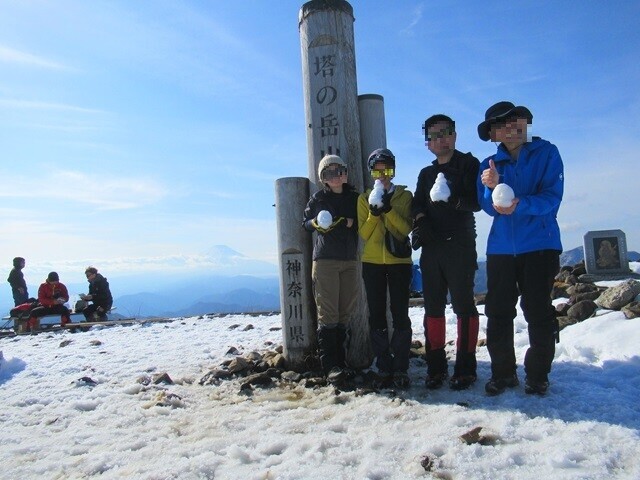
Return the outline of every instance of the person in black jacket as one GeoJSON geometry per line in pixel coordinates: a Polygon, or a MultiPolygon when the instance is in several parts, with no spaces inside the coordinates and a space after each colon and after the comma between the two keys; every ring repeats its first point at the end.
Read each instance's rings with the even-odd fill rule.
{"type": "Polygon", "coordinates": [[[427,147],[437,158],[420,172],[412,205],[412,210],[418,238],[414,239],[414,249],[418,244],[422,247],[420,263],[422,273],[425,314],[426,357],[428,370],[425,387],[432,389],[440,388],[449,374],[445,349],[445,308],[449,291],[453,309],[457,317],[457,340],[454,373],[449,382],[450,387],[457,390],[468,388],[476,379],[476,359],[475,355],[479,326],[478,314],[474,299],[474,281],[477,268],[476,237],[474,212],[479,211],[476,182],[480,162],[469,153],[464,154],[455,149],[456,134],[454,121],[446,115],[439,114],[428,117],[423,126],[427,147]],[[432,200],[430,193],[439,173],[444,175],[451,194],[447,200],[432,200]]]}
{"type": "Polygon", "coordinates": [[[337,383],[345,378],[347,334],[350,319],[353,313],[360,290],[360,280],[358,276],[358,257],[357,208],[358,194],[348,182],[347,166],[338,155],[327,155],[319,162],[318,175],[323,188],[311,196],[304,211],[303,218],[303,227],[308,231],[317,232],[313,252],[312,281],[317,310],[318,324],[318,342],[322,367],[330,382],[337,383]],[[325,216],[330,216],[329,220],[325,224],[325,216]]]}
{"type": "Polygon", "coordinates": [[[26,263],[24,258],[20,257],[15,257],[13,260],[13,268],[10,273],[7,280],[11,285],[15,306],[17,306],[27,302],[29,297],[27,287],[22,270],[25,266],[26,263]]]}
{"type": "Polygon", "coordinates": [[[113,301],[108,282],[106,278],[99,273],[95,267],[89,267],[85,270],[85,274],[89,283],[89,295],[80,295],[80,299],[93,302],[82,310],[87,321],[91,321],[96,313],[99,321],[106,321],[107,317],[106,313],[111,309],[113,301]]]}

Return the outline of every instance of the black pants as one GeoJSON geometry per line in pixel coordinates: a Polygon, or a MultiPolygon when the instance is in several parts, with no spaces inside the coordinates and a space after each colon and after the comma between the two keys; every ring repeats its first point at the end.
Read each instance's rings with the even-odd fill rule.
{"type": "MultiPolygon", "coordinates": [[[[85,309],[81,310],[84,315],[86,320],[89,321],[93,319],[93,314],[98,311],[96,310],[101,306],[94,303],[89,305],[85,309]]],[[[107,315],[106,313],[110,308],[103,308],[103,312],[98,312],[99,319],[102,321],[107,319],[107,315]]]]}
{"type": "Polygon", "coordinates": [[[424,305],[426,315],[430,317],[444,317],[448,291],[451,296],[451,302],[454,312],[459,316],[477,316],[477,311],[474,299],[474,289],[475,273],[477,269],[477,257],[475,243],[475,238],[467,235],[462,235],[447,241],[433,241],[423,246],[420,261],[420,265],[422,273],[424,305]]]}
{"type": "Polygon", "coordinates": [[[30,313],[30,318],[40,318],[46,316],[46,315],[59,314],[63,317],[66,317],[68,321],[69,319],[70,312],[68,308],[62,304],[58,304],[51,307],[41,306],[34,308],[30,313]]]}
{"type": "Polygon", "coordinates": [[[372,330],[382,330],[387,329],[386,311],[387,297],[387,286],[389,291],[390,307],[394,329],[405,330],[412,328],[408,313],[410,287],[412,275],[412,264],[376,264],[363,262],[362,275],[364,280],[369,312],[369,322],[372,330]]]}
{"type": "Polygon", "coordinates": [[[26,290],[22,293],[17,290],[18,289],[13,289],[12,292],[15,306],[17,306],[27,302],[28,300],[28,294],[26,290]]]}
{"type": "Polygon", "coordinates": [[[559,250],[542,250],[518,255],[487,255],[488,292],[486,298],[485,313],[488,317],[487,330],[487,346],[491,359],[492,377],[497,378],[506,378],[516,373],[516,364],[514,342],[514,321],[518,296],[521,295],[521,306],[528,328],[530,346],[526,353],[524,363],[526,376],[535,381],[547,381],[555,351],[555,338],[557,330],[555,311],[551,301],[551,295],[554,279],[559,270],[559,250]]]}

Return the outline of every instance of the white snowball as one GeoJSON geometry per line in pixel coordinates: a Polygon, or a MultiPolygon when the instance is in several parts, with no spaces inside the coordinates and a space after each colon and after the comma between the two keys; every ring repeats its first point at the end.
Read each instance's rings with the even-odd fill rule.
{"type": "Polygon", "coordinates": [[[383,204],[382,198],[384,194],[384,188],[382,183],[379,179],[374,182],[373,189],[370,194],[369,199],[369,204],[378,208],[382,208],[383,204]]]}
{"type": "Polygon", "coordinates": [[[502,183],[497,185],[494,189],[492,193],[492,200],[494,205],[501,207],[510,207],[515,196],[513,189],[507,184],[502,183]]]}
{"type": "Polygon", "coordinates": [[[437,176],[434,184],[430,192],[430,197],[432,201],[448,201],[451,194],[451,192],[444,175],[441,171],[437,176]]]}
{"type": "Polygon", "coordinates": [[[316,219],[317,223],[320,227],[325,229],[329,227],[333,222],[333,220],[332,216],[330,212],[326,210],[321,210],[318,214],[316,219]]]}

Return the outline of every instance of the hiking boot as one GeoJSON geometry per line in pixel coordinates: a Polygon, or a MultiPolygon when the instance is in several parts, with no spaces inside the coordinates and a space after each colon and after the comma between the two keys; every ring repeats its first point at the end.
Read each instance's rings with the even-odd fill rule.
{"type": "Polygon", "coordinates": [[[463,390],[468,388],[476,381],[477,377],[474,375],[463,375],[457,376],[455,375],[450,378],[449,385],[450,389],[455,390],[463,390]]]}
{"type": "Polygon", "coordinates": [[[393,374],[393,385],[398,389],[405,389],[409,388],[411,383],[410,378],[406,372],[397,372],[393,374]]]}
{"type": "Polygon", "coordinates": [[[346,379],[346,374],[344,370],[340,367],[335,366],[331,369],[327,375],[327,380],[328,382],[333,384],[340,383],[346,379]]]}
{"type": "Polygon", "coordinates": [[[485,388],[486,393],[491,396],[498,395],[504,392],[508,388],[513,388],[519,385],[517,374],[513,374],[512,376],[503,378],[492,378],[486,383],[485,388]]]}
{"type": "Polygon", "coordinates": [[[425,382],[425,387],[432,390],[441,388],[443,386],[444,382],[448,377],[448,373],[440,373],[442,374],[427,375],[425,382]]]}
{"type": "Polygon", "coordinates": [[[378,389],[388,388],[392,385],[393,381],[393,377],[391,373],[382,371],[376,372],[371,371],[371,387],[378,389]]]}
{"type": "Polygon", "coordinates": [[[525,377],[525,385],[524,390],[526,394],[536,394],[541,396],[546,394],[549,386],[549,382],[545,380],[539,381],[535,381],[525,377]]]}

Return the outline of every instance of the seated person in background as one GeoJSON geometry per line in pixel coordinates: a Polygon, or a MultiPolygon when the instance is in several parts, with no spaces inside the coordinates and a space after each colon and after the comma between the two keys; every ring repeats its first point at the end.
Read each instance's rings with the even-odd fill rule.
{"type": "Polygon", "coordinates": [[[96,312],[99,321],[106,321],[107,317],[106,313],[111,309],[113,301],[108,282],[106,278],[100,274],[96,268],[89,266],[85,271],[86,276],[89,283],[89,295],[79,295],[82,300],[94,302],[83,309],[83,313],[87,321],[91,321],[96,312]]]}
{"type": "Polygon", "coordinates": [[[45,282],[41,284],[38,290],[38,301],[40,305],[31,311],[28,326],[33,331],[36,327],[37,319],[46,315],[57,314],[61,314],[61,325],[63,326],[70,322],[70,310],[64,305],[69,299],[69,295],[66,286],[59,281],[59,275],[55,272],[50,272],[45,282]]]}

